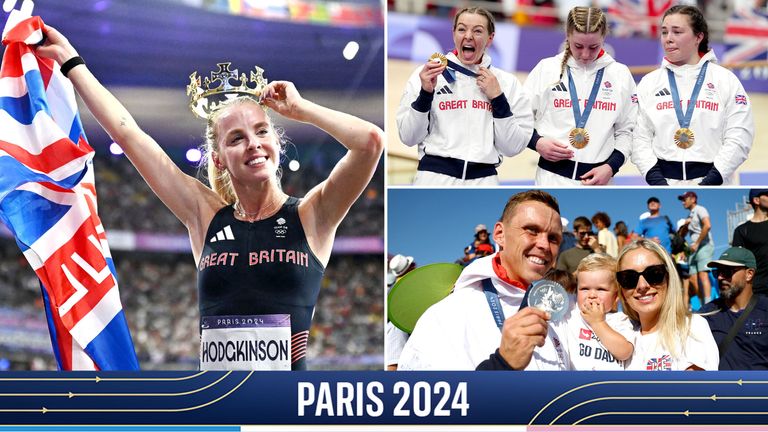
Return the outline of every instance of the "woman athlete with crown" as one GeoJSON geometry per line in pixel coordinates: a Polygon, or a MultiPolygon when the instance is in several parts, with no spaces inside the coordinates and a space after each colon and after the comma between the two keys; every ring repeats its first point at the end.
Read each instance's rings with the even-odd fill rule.
{"type": "Polygon", "coordinates": [[[309,329],[324,270],[329,261],[337,227],[372,178],[383,150],[382,131],[372,124],[353,116],[320,106],[302,98],[292,83],[278,80],[266,85],[259,99],[241,97],[225,102],[208,116],[205,134],[210,188],[180,170],[153,139],[141,130],[125,107],[93,76],[73,47],[61,33],[49,26],[43,30],[48,40],[36,50],[38,55],[56,60],[96,119],[122,149],[155,193],[188,229],[194,258],[199,267],[198,284],[201,320],[201,369],[306,369],[306,351],[309,329]],[[282,143],[267,113],[267,107],[289,119],[311,124],[325,131],[347,148],[348,152],[336,165],[328,177],[309,191],[303,199],[288,196],[282,191],[278,174],[282,143]]]}

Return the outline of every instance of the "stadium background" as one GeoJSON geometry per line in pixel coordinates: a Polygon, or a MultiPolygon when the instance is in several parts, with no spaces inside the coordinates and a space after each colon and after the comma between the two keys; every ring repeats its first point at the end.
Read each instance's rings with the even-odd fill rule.
{"type": "MultiPolygon", "coordinates": [[[[765,0],[601,0],[596,2],[581,0],[480,0],[465,2],[446,0],[389,0],[387,19],[387,93],[388,185],[411,184],[418,160],[417,147],[406,147],[399,139],[395,116],[405,84],[412,72],[435,52],[446,52],[454,48],[451,32],[453,14],[459,6],[482,6],[493,12],[497,19],[496,34],[489,50],[495,66],[514,72],[522,83],[540,59],[560,53],[564,39],[562,20],[572,6],[598,4],[607,11],[610,30],[604,47],[616,60],[630,66],[637,83],[644,74],[656,68],[664,55],[656,34],[661,15],[672,3],[698,4],[706,8],[706,15],[710,28],[710,40],[721,64],[737,65],[733,70],[743,83],[750,97],[755,121],[755,139],[748,159],[736,173],[740,185],[768,185],[768,125],[762,120],[768,117],[768,12],[765,0]]],[[[503,185],[532,185],[539,154],[526,149],[520,155],[505,159],[499,168],[499,178],[503,185]]],[[[646,185],[636,167],[628,160],[614,180],[616,185],[646,185]]]]}
{"type": "MultiPolygon", "coordinates": [[[[186,173],[198,174],[194,151],[202,142],[203,122],[194,118],[187,108],[186,85],[193,70],[206,77],[221,61],[231,61],[242,73],[259,64],[269,80],[292,80],[305,98],[384,126],[384,18],[378,0],[357,0],[347,3],[297,1],[279,2],[176,0],[37,0],[34,12],[69,38],[96,76],[119,97],[144,130],[154,137],[186,173]]],[[[142,369],[196,369],[199,344],[196,273],[185,229],[152,193],[124,156],[112,153],[111,141],[81,104],[80,111],[90,143],[96,150],[95,169],[99,208],[117,268],[121,297],[142,369]]],[[[323,280],[310,337],[309,369],[381,369],[383,362],[383,161],[370,185],[352,209],[338,230],[334,251],[323,280]]],[[[0,224],[0,369],[56,369],[41,302],[39,283],[6,228],[0,224]]],[[[326,177],[345,149],[317,128],[275,117],[277,125],[283,127],[290,142],[284,164],[293,159],[300,163],[297,171],[284,168],[283,187],[287,193],[299,196],[326,177]]],[[[0,23],[8,16],[2,11],[0,23]]]]}

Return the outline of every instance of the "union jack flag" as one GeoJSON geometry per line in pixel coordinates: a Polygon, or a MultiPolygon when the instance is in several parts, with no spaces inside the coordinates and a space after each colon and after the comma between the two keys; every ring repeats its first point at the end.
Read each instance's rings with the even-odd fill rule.
{"type": "Polygon", "coordinates": [[[723,56],[723,63],[737,63],[758,60],[768,60],[768,13],[762,10],[742,9],[734,11],[727,23],[724,38],[726,49],[723,56]]]}
{"type": "Polygon", "coordinates": [[[658,35],[661,18],[664,12],[676,2],[673,0],[614,0],[607,9],[607,13],[610,15],[609,22],[612,26],[612,34],[617,36],[624,37],[636,36],[657,37],[658,35]]]}
{"type": "Polygon", "coordinates": [[[636,93],[631,95],[631,102],[634,103],[638,103],[638,98],[636,93]]]}
{"type": "Polygon", "coordinates": [[[737,94],[735,97],[735,103],[738,104],[746,105],[748,104],[747,100],[746,95],[737,94]]]}
{"type": "Polygon", "coordinates": [[[38,16],[21,22],[2,40],[6,48],[0,71],[0,218],[13,234],[21,250],[39,278],[54,352],[60,370],[138,370],[138,362],[119,296],[115,269],[102,225],[97,213],[92,161],[94,152],[87,142],[80,120],[72,85],[60,72],[58,65],[48,59],[37,57],[30,46],[41,39],[44,24],[38,16]]]}
{"type": "Polygon", "coordinates": [[[652,358],[648,361],[646,366],[646,370],[651,371],[666,371],[671,370],[672,366],[672,360],[670,355],[664,355],[659,358],[652,358]]]}

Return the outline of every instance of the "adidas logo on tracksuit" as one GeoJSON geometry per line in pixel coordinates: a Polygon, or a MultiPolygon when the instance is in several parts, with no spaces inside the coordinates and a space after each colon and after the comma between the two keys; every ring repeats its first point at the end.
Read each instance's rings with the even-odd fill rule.
{"type": "Polygon", "coordinates": [[[552,91],[560,91],[565,92],[569,91],[566,89],[566,87],[563,82],[559,82],[556,86],[552,88],[552,91]]]}
{"type": "Polygon", "coordinates": [[[232,230],[230,225],[227,225],[221,230],[217,232],[215,236],[210,239],[209,242],[213,243],[213,242],[225,240],[235,240],[232,230]]]}
{"type": "Polygon", "coordinates": [[[450,90],[449,86],[445,85],[436,92],[436,94],[452,94],[454,93],[450,90]]]}
{"type": "Polygon", "coordinates": [[[670,91],[666,88],[663,88],[662,90],[655,94],[655,96],[666,96],[671,95],[670,91]]]}

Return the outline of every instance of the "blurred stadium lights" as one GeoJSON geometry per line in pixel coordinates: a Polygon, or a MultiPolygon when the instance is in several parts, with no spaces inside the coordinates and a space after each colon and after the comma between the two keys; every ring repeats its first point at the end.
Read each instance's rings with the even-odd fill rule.
{"type": "Polygon", "coordinates": [[[298,23],[308,23],[326,25],[360,27],[378,26],[383,24],[383,15],[382,4],[380,0],[345,0],[338,1],[316,0],[168,0],[173,2],[217,12],[256,18],[272,20],[283,20],[298,23]]]}
{"type": "Polygon", "coordinates": [[[122,149],[117,143],[113,142],[112,142],[109,147],[110,153],[114,155],[120,155],[124,154],[122,149]]]}
{"type": "Polygon", "coordinates": [[[299,161],[294,159],[289,162],[288,167],[291,171],[298,171],[300,167],[300,163],[299,161]]]}
{"type": "MultiPolygon", "coordinates": [[[[88,63],[88,67],[124,104],[140,126],[162,146],[177,163],[186,164],[186,150],[201,144],[205,124],[189,114],[185,89],[193,70],[204,76],[220,61],[231,61],[234,67],[244,70],[257,64],[264,68],[267,79],[292,81],[303,97],[324,106],[355,114],[382,127],[384,123],[384,36],[382,3],[377,0],[356,0],[348,2],[318,2],[313,7],[334,11],[341,6],[375,10],[365,26],[345,25],[342,21],[321,21],[321,14],[304,21],[291,17],[290,21],[245,13],[254,8],[271,8],[286,4],[286,0],[243,1],[211,0],[46,0],[36,2],[34,12],[65,35],[88,63]],[[350,61],[339,55],[352,40],[358,44],[358,53],[350,61]],[[216,13],[215,8],[228,8],[230,3],[242,5],[243,14],[216,13]]],[[[288,137],[301,145],[302,161],[311,159],[315,153],[331,152],[338,146],[326,144],[331,140],[325,133],[310,125],[289,121],[276,116],[275,121],[284,128],[288,137]]],[[[99,152],[107,152],[112,141],[86,109],[81,105],[80,112],[90,144],[99,152]]],[[[8,13],[0,12],[0,23],[5,21],[8,13]]],[[[334,12],[327,12],[328,20],[335,17],[334,12]]]]}
{"type": "Polygon", "coordinates": [[[343,51],[343,55],[346,60],[350,60],[354,59],[357,54],[359,50],[359,44],[355,41],[351,41],[349,42],[348,42],[343,51]]]}
{"type": "Polygon", "coordinates": [[[110,6],[111,2],[111,0],[101,0],[96,2],[95,2],[92,7],[94,11],[99,12],[106,10],[110,6]]]}
{"type": "Polygon", "coordinates": [[[202,155],[201,151],[197,148],[190,148],[192,149],[188,149],[186,153],[186,157],[187,161],[194,163],[198,163],[201,159],[202,155]]]}

